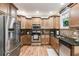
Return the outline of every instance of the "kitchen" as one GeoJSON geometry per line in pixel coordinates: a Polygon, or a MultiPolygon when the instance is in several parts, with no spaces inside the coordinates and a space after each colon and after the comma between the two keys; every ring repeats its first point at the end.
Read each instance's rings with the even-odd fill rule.
{"type": "Polygon", "coordinates": [[[79,56],[79,25],[79,4],[77,3],[66,3],[62,5],[61,3],[0,3],[0,33],[1,33],[0,36],[0,56],[79,56]]]}

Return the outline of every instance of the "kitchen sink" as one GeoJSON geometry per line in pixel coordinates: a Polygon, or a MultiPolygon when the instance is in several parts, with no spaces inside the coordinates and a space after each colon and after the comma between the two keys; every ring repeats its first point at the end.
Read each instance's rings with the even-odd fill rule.
{"type": "Polygon", "coordinates": [[[79,39],[76,39],[75,42],[79,42],[79,39]]]}
{"type": "Polygon", "coordinates": [[[76,41],[74,42],[79,42],[79,38],[75,37],[71,37],[76,41]]]}

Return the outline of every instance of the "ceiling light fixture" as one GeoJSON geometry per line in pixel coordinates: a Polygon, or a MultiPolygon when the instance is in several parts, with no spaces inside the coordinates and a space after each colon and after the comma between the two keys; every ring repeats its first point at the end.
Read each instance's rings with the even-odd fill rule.
{"type": "Polygon", "coordinates": [[[24,16],[28,14],[26,12],[22,10],[18,10],[17,13],[17,14],[21,15],[25,15],[24,16]]]}
{"type": "Polygon", "coordinates": [[[49,14],[53,14],[52,10],[51,12],[50,10],[49,14]]]}
{"type": "Polygon", "coordinates": [[[64,5],[66,3],[61,3],[59,4],[64,5]]]}
{"type": "Polygon", "coordinates": [[[36,11],[36,13],[39,13],[39,11],[36,11]]]}

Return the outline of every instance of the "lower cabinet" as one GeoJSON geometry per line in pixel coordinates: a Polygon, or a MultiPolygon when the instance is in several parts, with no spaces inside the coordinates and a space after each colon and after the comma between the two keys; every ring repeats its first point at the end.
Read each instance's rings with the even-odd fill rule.
{"type": "Polygon", "coordinates": [[[74,43],[70,44],[68,42],[61,40],[60,39],[60,44],[59,55],[62,56],[79,56],[79,46],[78,45],[74,45],[72,44],[74,43]]]}
{"type": "Polygon", "coordinates": [[[45,45],[49,44],[49,35],[41,35],[41,43],[43,44],[47,44],[45,45]]]}
{"type": "Polygon", "coordinates": [[[62,56],[70,56],[71,54],[71,50],[66,46],[60,43],[59,55],[62,56]]]}
{"type": "Polygon", "coordinates": [[[22,35],[21,37],[21,41],[22,45],[24,45],[29,44],[30,46],[31,42],[31,35],[22,35]]]}
{"type": "Polygon", "coordinates": [[[56,37],[51,37],[51,42],[50,40],[52,48],[54,48],[57,53],[59,54],[59,39],[55,38],[56,37]]]}
{"type": "Polygon", "coordinates": [[[74,54],[75,56],[79,56],[79,46],[74,46],[74,54]]]}

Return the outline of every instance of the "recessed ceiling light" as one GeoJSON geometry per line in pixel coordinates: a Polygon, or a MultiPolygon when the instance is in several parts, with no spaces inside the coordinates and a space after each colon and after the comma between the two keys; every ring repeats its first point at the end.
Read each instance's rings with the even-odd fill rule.
{"type": "Polygon", "coordinates": [[[39,11],[36,11],[36,13],[39,13],[39,11]]]}
{"type": "Polygon", "coordinates": [[[24,15],[24,16],[28,14],[26,12],[22,10],[18,10],[17,13],[19,15],[24,15]]]}
{"type": "Polygon", "coordinates": [[[50,10],[49,14],[53,14],[52,10],[51,12],[50,10]]]}
{"type": "Polygon", "coordinates": [[[64,5],[66,3],[61,3],[59,4],[64,5]]]}

